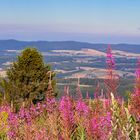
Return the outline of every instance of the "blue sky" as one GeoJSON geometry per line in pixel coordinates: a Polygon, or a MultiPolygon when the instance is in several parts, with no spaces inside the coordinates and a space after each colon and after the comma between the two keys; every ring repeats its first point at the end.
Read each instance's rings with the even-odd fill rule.
{"type": "Polygon", "coordinates": [[[136,43],[136,44],[140,43],[140,0],[0,0],[0,39],[7,39],[30,40],[73,40],[80,41],[98,43],[96,42],[103,43],[136,43]]]}

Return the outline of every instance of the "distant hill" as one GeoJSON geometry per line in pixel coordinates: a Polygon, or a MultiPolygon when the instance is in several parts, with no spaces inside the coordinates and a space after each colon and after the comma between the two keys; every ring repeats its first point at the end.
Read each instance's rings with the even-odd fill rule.
{"type": "MultiPolygon", "coordinates": [[[[28,46],[32,46],[42,51],[59,50],[79,50],[83,48],[95,49],[96,50],[102,51],[106,51],[107,45],[109,44],[95,44],[83,42],[69,41],[22,41],[14,40],[10,39],[12,40],[0,40],[0,51],[7,50],[11,50],[9,49],[15,50],[19,50],[23,49],[28,46]]],[[[140,45],[132,44],[111,44],[112,48],[112,49],[124,51],[134,53],[140,53],[140,45]]]]}

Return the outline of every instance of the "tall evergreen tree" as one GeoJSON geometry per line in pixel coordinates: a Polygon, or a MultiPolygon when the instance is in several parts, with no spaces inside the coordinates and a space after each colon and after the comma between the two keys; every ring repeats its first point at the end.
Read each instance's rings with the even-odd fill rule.
{"type": "Polygon", "coordinates": [[[52,89],[50,94],[50,92],[49,91],[50,96],[56,96],[55,91],[55,86],[56,84],[54,78],[55,74],[54,73],[51,69],[50,65],[47,65],[44,63],[42,55],[34,48],[26,48],[26,49],[22,51],[21,55],[17,57],[17,61],[13,63],[13,64],[9,70],[7,72],[7,77],[10,84],[11,82],[12,87],[11,88],[11,92],[14,92],[14,88],[15,90],[15,97],[20,101],[24,101],[22,102],[28,101],[28,103],[33,101],[42,100],[48,95],[45,94],[48,94],[48,90],[50,90],[50,85],[52,89]]]}

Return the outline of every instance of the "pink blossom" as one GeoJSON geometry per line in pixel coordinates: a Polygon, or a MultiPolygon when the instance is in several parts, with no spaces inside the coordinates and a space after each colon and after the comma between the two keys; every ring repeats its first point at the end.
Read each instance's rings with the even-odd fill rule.
{"type": "Polygon", "coordinates": [[[78,112],[79,116],[83,116],[81,115],[87,116],[90,110],[89,111],[89,107],[85,104],[86,103],[82,101],[80,100],[79,100],[76,105],[76,111],[78,112]]]}
{"type": "Polygon", "coordinates": [[[101,116],[92,118],[90,121],[89,127],[88,132],[89,130],[90,135],[92,135],[95,140],[97,138],[103,140],[108,139],[109,133],[111,130],[111,114],[108,112],[105,116],[101,116]]]}
{"type": "Polygon", "coordinates": [[[61,100],[60,101],[59,110],[62,118],[64,122],[65,126],[69,128],[72,127],[74,121],[73,116],[74,115],[73,112],[73,106],[71,98],[68,96],[63,96],[61,100]]]}

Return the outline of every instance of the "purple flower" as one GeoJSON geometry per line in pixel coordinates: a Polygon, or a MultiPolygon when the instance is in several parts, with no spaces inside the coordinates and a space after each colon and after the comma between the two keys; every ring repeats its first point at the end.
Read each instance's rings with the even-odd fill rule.
{"type": "Polygon", "coordinates": [[[74,119],[73,118],[73,114],[74,116],[73,111],[73,106],[71,98],[68,96],[63,96],[61,100],[60,101],[59,110],[62,118],[66,127],[71,128],[73,124],[74,119]]]}
{"type": "Polygon", "coordinates": [[[89,108],[83,101],[79,100],[76,105],[76,111],[78,112],[79,116],[84,115],[82,116],[87,116],[89,112],[89,108]]]}
{"type": "Polygon", "coordinates": [[[26,108],[21,108],[18,114],[19,119],[23,120],[24,121],[28,124],[30,124],[32,119],[32,117],[30,113],[30,110],[24,109],[26,108]]]}
{"type": "Polygon", "coordinates": [[[89,123],[91,124],[89,124],[89,128],[88,130],[90,134],[91,135],[92,135],[94,139],[98,139],[96,138],[103,140],[108,139],[109,133],[111,130],[111,116],[109,111],[105,116],[98,116],[97,118],[97,116],[91,119],[89,123]]]}
{"type": "Polygon", "coordinates": [[[8,131],[8,137],[11,139],[15,139],[16,135],[15,131],[8,131]]]}

